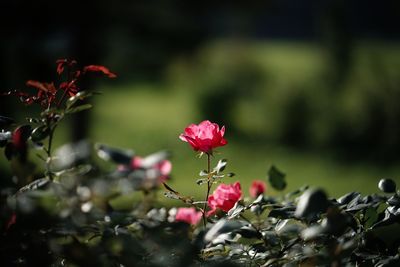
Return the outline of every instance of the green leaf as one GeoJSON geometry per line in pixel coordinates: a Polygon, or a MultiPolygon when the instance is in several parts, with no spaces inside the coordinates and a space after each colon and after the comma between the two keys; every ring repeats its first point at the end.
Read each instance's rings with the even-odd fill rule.
{"type": "Polygon", "coordinates": [[[205,170],[201,170],[199,174],[199,176],[208,176],[208,172],[205,170]]]}
{"type": "Polygon", "coordinates": [[[28,191],[35,190],[41,188],[45,186],[51,182],[49,178],[45,177],[46,178],[41,178],[34,181],[27,185],[26,185],[19,189],[17,193],[22,193],[28,191]]]}
{"type": "Polygon", "coordinates": [[[285,178],[286,175],[275,167],[276,166],[272,165],[268,172],[268,180],[271,186],[275,189],[279,191],[281,191],[285,189],[287,185],[285,178]]]}
{"type": "Polygon", "coordinates": [[[179,200],[180,200],[180,196],[178,195],[174,192],[168,191],[169,192],[164,192],[164,196],[168,198],[179,200]]]}
{"type": "Polygon", "coordinates": [[[207,232],[204,237],[204,241],[207,243],[212,241],[220,235],[222,234],[231,232],[238,229],[243,226],[247,224],[246,223],[239,221],[235,220],[231,220],[221,219],[211,227],[207,232]]]}
{"type": "Polygon", "coordinates": [[[164,192],[164,196],[168,198],[170,198],[180,200],[185,203],[188,204],[192,204],[194,201],[193,197],[189,196],[184,196],[180,195],[180,193],[176,191],[169,186],[165,183],[163,183],[164,187],[168,190],[168,192],[164,192]]]}
{"type": "Polygon", "coordinates": [[[301,238],[306,241],[314,240],[315,239],[319,237],[320,237],[326,233],[326,229],[320,225],[314,225],[304,229],[301,233],[301,238]]]}
{"type": "Polygon", "coordinates": [[[399,195],[395,195],[391,197],[387,200],[387,203],[391,206],[400,206],[400,197],[399,195]]]}
{"type": "Polygon", "coordinates": [[[227,164],[227,160],[226,159],[222,159],[218,161],[217,165],[214,169],[214,170],[217,174],[223,171],[225,168],[227,164]]]}
{"type": "Polygon", "coordinates": [[[378,218],[378,214],[376,209],[371,207],[367,208],[364,215],[365,217],[365,226],[366,228],[370,228],[377,220],[378,218]]]}
{"type": "Polygon", "coordinates": [[[67,109],[66,112],[68,114],[70,114],[83,111],[88,109],[92,108],[92,105],[90,104],[85,104],[75,107],[67,109]]]}
{"type": "Polygon", "coordinates": [[[36,123],[36,124],[41,122],[41,119],[35,118],[26,118],[26,120],[30,123],[36,123]]]}
{"type": "Polygon", "coordinates": [[[40,125],[42,126],[37,127],[32,131],[31,136],[32,141],[37,142],[38,142],[44,139],[48,136],[50,132],[48,128],[44,125],[40,125]]]}
{"type": "Polygon", "coordinates": [[[294,209],[291,207],[284,207],[280,208],[276,208],[270,211],[268,215],[268,217],[270,217],[282,219],[286,219],[293,218],[294,216],[294,209]]]}
{"type": "Polygon", "coordinates": [[[118,164],[120,164],[129,165],[133,156],[134,156],[134,152],[130,150],[124,150],[117,148],[112,147],[102,144],[96,144],[95,146],[98,156],[104,160],[108,161],[112,161],[118,164]]]}
{"type": "Polygon", "coordinates": [[[295,213],[295,217],[303,219],[304,218],[311,220],[315,219],[321,213],[325,212],[328,208],[329,204],[326,193],[321,189],[309,189],[303,193],[299,199],[295,213]]]}
{"type": "Polygon", "coordinates": [[[201,185],[208,182],[210,180],[207,178],[203,178],[196,180],[196,183],[199,185],[201,185]]]}
{"type": "Polygon", "coordinates": [[[355,199],[359,199],[361,196],[361,194],[357,192],[352,192],[348,193],[337,199],[338,203],[342,204],[343,205],[348,204],[355,199]]]}
{"type": "Polygon", "coordinates": [[[53,114],[62,115],[62,111],[60,109],[54,108],[50,108],[52,109],[47,109],[42,112],[41,113],[41,117],[47,117],[49,115],[53,114]]]}
{"type": "Polygon", "coordinates": [[[5,132],[1,131],[3,132],[0,132],[0,147],[4,147],[7,144],[8,140],[11,140],[12,134],[10,131],[5,132]]]}
{"type": "Polygon", "coordinates": [[[249,238],[247,239],[256,238],[258,239],[262,237],[259,231],[258,231],[251,226],[248,226],[246,225],[242,227],[235,231],[234,232],[241,235],[244,238],[249,238]]]}
{"type": "Polygon", "coordinates": [[[238,202],[228,211],[227,215],[228,219],[232,219],[240,215],[245,209],[245,207],[239,202],[238,202]]]}
{"type": "Polygon", "coordinates": [[[84,164],[76,166],[75,166],[71,168],[62,170],[54,173],[55,176],[58,177],[66,175],[77,177],[82,176],[86,174],[92,170],[92,166],[89,164],[84,164]]]}
{"type": "Polygon", "coordinates": [[[69,109],[79,100],[83,100],[95,94],[95,93],[84,91],[80,91],[82,92],[79,92],[75,95],[69,98],[66,102],[66,108],[69,109]]]}

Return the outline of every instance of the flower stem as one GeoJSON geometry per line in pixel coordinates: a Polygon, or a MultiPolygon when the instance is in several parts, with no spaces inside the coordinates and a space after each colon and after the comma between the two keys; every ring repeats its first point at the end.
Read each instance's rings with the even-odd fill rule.
{"type": "Polygon", "coordinates": [[[54,132],[56,128],[57,124],[55,124],[52,128],[50,124],[49,126],[50,132],[49,131],[48,146],[46,151],[47,155],[46,167],[47,175],[49,176],[50,180],[53,180],[53,174],[51,170],[51,165],[52,157],[51,153],[53,138],[54,132]]]}
{"type": "Polygon", "coordinates": [[[211,154],[207,153],[207,171],[208,175],[207,186],[207,192],[203,209],[203,224],[205,228],[206,226],[207,221],[206,216],[206,211],[208,199],[212,185],[212,183],[210,180],[210,175],[209,177],[211,170],[211,160],[210,155],[211,154]]]}

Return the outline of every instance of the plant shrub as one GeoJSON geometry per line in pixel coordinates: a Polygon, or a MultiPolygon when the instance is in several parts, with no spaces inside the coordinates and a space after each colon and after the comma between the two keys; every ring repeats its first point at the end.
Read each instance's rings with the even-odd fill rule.
{"type": "Polygon", "coordinates": [[[133,150],[116,148],[103,144],[78,143],[65,145],[53,152],[52,142],[57,126],[65,116],[90,108],[91,104],[80,104],[83,99],[93,96],[94,92],[80,91],[79,78],[89,72],[96,72],[112,78],[117,76],[104,66],[90,65],[79,69],[76,61],[58,60],[57,72],[64,81],[47,83],[28,80],[27,85],[38,91],[33,95],[23,91],[11,91],[6,95],[16,95],[25,104],[38,104],[42,110],[39,116],[30,118],[24,124],[15,123],[13,119],[0,116],[0,144],[15,173],[14,186],[0,190],[0,258],[3,266],[398,266],[400,238],[400,194],[393,179],[382,179],[379,183],[380,193],[364,196],[357,192],[351,192],[337,199],[329,198],[323,189],[304,187],[292,192],[274,197],[268,195],[266,183],[275,190],[280,191],[286,188],[285,174],[276,167],[271,165],[265,181],[254,181],[250,189],[252,199],[243,197],[240,182],[228,184],[223,181],[234,174],[225,172],[227,159],[215,160],[215,149],[228,144],[224,137],[225,128],[209,121],[190,125],[180,137],[206,160],[206,169],[199,172],[199,179],[192,186],[205,190],[205,198],[200,200],[176,191],[167,184],[172,166],[167,151],[160,151],[147,156],[137,155],[133,150]],[[144,196],[127,210],[116,210],[111,204],[114,199],[141,190],[144,196]],[[154,205],[157,190],[163,190],[166,197],[182,201],[182,207],[168,209],[154,205]],[[27,151],[34,151],[43,162],[46,171],[37,177],[33,174],[27,151]],[[105,172],[95,164],[93,150],[98,157],[116,164],[113,172],[105,172]]]}

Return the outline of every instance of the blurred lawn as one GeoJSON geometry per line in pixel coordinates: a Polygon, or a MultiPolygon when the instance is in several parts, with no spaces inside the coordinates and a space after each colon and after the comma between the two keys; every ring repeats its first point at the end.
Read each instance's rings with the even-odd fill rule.
{"type": "MultiPolygon", "coordinates": [[[[255,97],[242,99],[236,107],[235,121],[250,133],[271,134],[279,123],[283,103],[298,87],[313,89],[308,96],[314,102],[323,100],[326,96],[323,90],[327,90],[324,76],[328,68],[326,51],[316,44],[295,42],[242,43],[223,41],[208,44],[192,58],[178,58],[166,71],[167,82],[163,84],[140,84],[121,86],[121,88],[102,88],[103,96],[97,97],[93,112],[94,124],[91,135],[92,139],[110,145],[134,149],[139,155],[145,155],[161,149],[170,150],[173,154],[173,179],[170,184],[181,193],[203,198],[205,189],[195,184],[199,171],[206,167],[206,158],[199,159],[186,143],[179,140],[178,136],[189,123],[198,123],[204,119],[198,110],[198,97],[206,90],[213,90],[213,83],[221,84],[228,83],[235,78],[235,70],[250,67],[261,67],[263,76],[267,76],[267,88],[254,87],[257,92],[255,97]]],[[[225,182],[240,180],[244,193],[248,195],[248,187],[253,179],[265,179],[268,168],[273,164],[287,174],[288,187],[286,191],[294,190],[306,184],[325,188],[331,196],[339,196],[350,191],[358,191],[365,194],[377,192],[377,184],[380,178],[393,178],[399,184],[398,176],[400,169],[396,164],[391,167],[374,166],[369,163],[340,163],[331,159],[328,151],[317,151],[313,153],[295,151],[276,145],[259,144],[256,140],[234,140],[230,135],[230,126],[226,125],[226,136],[229,142],[227,146],[217,149],[221,153],[215,155],[214,164],[222,157],[229,160],[227,171],[237,174],[232,178],[226,178],[225,182]]],[[[370,83],[374,82],[368,68],[374,58],[378,58],[393,79],[398,79],[393,68],[400,57],[400,50],[397,44],[368,42],[355,47],[353,65],[351,69],[352,78],[346,86],[350,92],[360,90],[352,83],[358,78],[362,83],[368,78],[370,83]]],[[[347,102],[358,101],[358,95],[344,95],[347,102]]],[[[320,121],[330,128],[329,118],[322,118],[320,121]]],[[[357,116],[350,108],[348,116],[357,116]]],[[[267,193],[278,194],[271,189],[267,193]]],[[[324,101],[320,106],[325,110],[324,101]]]]}
{"type": "MultiPolygon", "coordinates": [[[[249,130],[248,133],[271,134],[279,123],[279,110],[283,108],[280,100],[290,96],[291,85],[296,84],[303,86],[323,86],[319,80],[316,85],[311,85],[325,68],[322,60],[323,52],[314,45],[298,43],[256,43],[249,46],[238,47],[217,42],[200,51],[194,64],[195,68],[188,68],[187,59],[178,60],[172,64],[166,73],[167,82],[163,83],[115,85],[111,82],[104,86],[95,89],[103,94],[93,98],[92,125],[90,135],[92,141],[135,150],[137,154],[144,156],[162,149],[172,151],[173,177],[170,185],[183,194],[204,198],[205,188],[195,184],[199,171],[206,168],[206,158],[199,159],[189,146],[178,139],[179,135],[189,123],[198,123],[204,119],[199,112],[197,98],[210,80],[217,79],[221,83],[232,78],[230,71],[220,72],[231,65],[231,61],[242,64],[241,56],[248,55],[262,65],[268,75],[269,90],[255,100],[245,99],[238,105],[235,116],[239,126],[249,130]],[[264,98],[269,99],[269,105],[261,106],[264,98]]],[[[225,182],[241,181],[244,193],[248,196],[248,187],[253,179],[265,179],[267,171],[272,163],[287,174],[288,187],[286,192],[305,185],[324,187],[331,196],[339,196],[350,191],[358,191],[365,194],[377,192],[377,184],[380,178],[393,178],[399,184],[400,167],[396,165],[389,167],[374,166],[369,163],[339,163],[331,159],[327,151],[317,151],[313,153],[294,151],[278,145],[259,144],[256,140],[235,140],[230,134],[230,125],[226,125],[226,138],[230,144],[217,150],[221,153],[215,155],[214,162],[223,157],[229,160],[227,171],[237,174],[232,178],[226,178],[225,182]]],[[[400,55],[399,46],[373,45],[359,48],[355,54],[363,55],[372,51],[384,51],[384,62],[390,70],[400,55]]],[[[56,147],[66,140],[67,126],[66,121],[58,130],[56,137],[56,147]]],[[[365,82],[372,77],[361,68],[355,68],[358,72],[352,76],[365,82]]],[[[358,64],[363,67],[368,64],[361,55],[358,64]]],[[[354,97],[347,97],[347,102],[358,101],[357,93],[354,97]]],[[[309,96],[322,95],[323,89],[309,96]]],[[[1,165],[6,165],[6,161],[1,154],[1,165]]],[[[113,169],[112,165],[104,164],[104,168],[113,169]]],[[[267,194],[278,194],[270,188],[267,194]]],[[[392,77],[397,75],[393,69],[392,77]]],[[[120,73],[125,76],[130,74],[120,73]]]]}
{"type": "MultiPolygon", "coordinates": [[[[173,153],[173,179],[169,184],[182,194],[191,195],[202,198],[206,188],[200,188],[195,182],[198,177],[198,172],[206,167],[206,158],[197,158],[195,152],[190,149],[188,145],[179,140],[178,136],[189,123],[198,123],[194,100],[190,91],[172,90],[166,90],[162,91],[157,88],[151,88],[147,85],[118,88],[102,88],[103,95],[96,98],[93,113],[94,123],[91,134],[91,139],[114,146],[133,149],[140,155],[150,154],[160,149],[167,149],[173,153]]],[[[358,191],[365,194],[377,192],[377,184],[380,178],[387,177],[396,178],[399,172],[399,167],[387,168],[380,168],[366,164],[344,165],[333,161],[325,154],[315,154],[296,152],[280,147],[232,141],[229,132],[229,125],[227,125],[226,137],[229,142],[227,146],[217,149],[221,154],[215,154],[214,163],[221,158],[226,158],[229,162],[227,171],[237,174],[232,178],[226,178],[225,182],[241,181],[244,193],[248,196],[248,187],[253,179],[264,179],[269,167],[274,164],[287,174],[288,187],[286,191],[293,190],[303,185],[318,186],[325,188],[331,196],[339,196],[350,191],[358,191]]],[[[269,189],[268,194],[277,194],[273,190],[269,189]]]]}

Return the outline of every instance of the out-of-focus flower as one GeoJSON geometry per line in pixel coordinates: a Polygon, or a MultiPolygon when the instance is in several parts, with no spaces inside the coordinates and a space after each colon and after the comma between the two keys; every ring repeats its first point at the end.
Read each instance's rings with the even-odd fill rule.
{"type": "Polygon", "coordinates": [[[202,213],[197,211],[196,210],[194,207],[189,207],[191,208],[178,208],[177,212],[175,216],[175,220],[185,222],[192,225],[196,225],[200,220],[202,216],[202,213]]]}
{"type": "Polygon", "coordinates": [[[148,164],[146,160],[146,158],[143,158],[138,156],[134,156],[131,161],[131,170],[135,171],[136,170],[147,170],[147,174],[152,177],[157,175],[158,179],[158,183],[157,185],[164,182],[168,179],[172,169],[172,165],[170,161],[165,159],[151,163],[153,164],[148,164]]]}
{"type": "Polygon", "coordinates": [[[240,182],[236,182],[233,184],[221,184],[214,190],[213,194],[208,197],[208,205],[211,209],[207,214],[207,216],[213,215],[218,209],[223,210],[221,211],[227,212],[239,201],[242,195],[240,182]]]}
{"type": "Polygon", "coordinates": [[[170,153],[166,151],[159,151],[144,157],[139,156],[134,153],[134,151],[115,148],[102,144],[96,144],[96,148],[98,156],[103,159],[117,164],[116,169],[111,176],[115,178],[120,178],[120,187],[125,192],[129,192],[132,190],[138,190],[149,191],[158,188],[163,183],[170,178],[170,174],[172,169],[172,163],[168,160],[170,153]]]}
{"type": "Polygon", "coordinates": [[[254,180],[251,185],[249,189],[250,196],[254,198],[256,198],[260,195],[264,193],[266,189],[266,185],[264,181],[258,180],[254,180]]]}
{"type": "Polygon", "coordinates": [[[185,128],[184,133],[179,136],[180,139],[185,142],[188,142],[195,151],[200,151],[208,154],[212,154],[212,150],[217,147],[223,146],[227,144],[227,142],[224,138],[225,129],[224,125],[221,129],[218,125],[207,120],[205,120],[198,125],[192,124],[185,128]]]}

